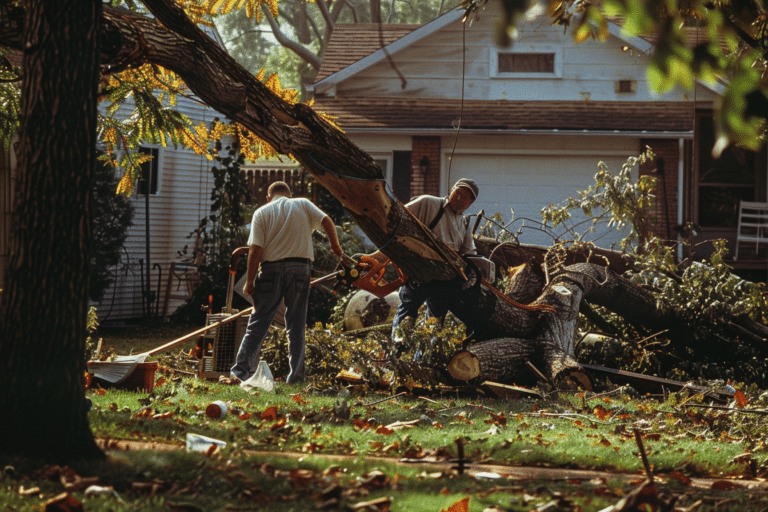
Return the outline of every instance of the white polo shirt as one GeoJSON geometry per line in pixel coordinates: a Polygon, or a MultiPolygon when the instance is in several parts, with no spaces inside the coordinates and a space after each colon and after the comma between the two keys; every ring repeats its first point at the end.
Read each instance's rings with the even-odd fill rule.
{"type": "Polygon", "coordinates": [[[252,220],[248,245],[257,245],[263,247],[262,262],[278,260],[291,257],[314,259],[314,255],[311,235],[313,230],[322,230],[322,221],[327,215],[305,198],[290,198],[282,196],[278,196],[254,212],[252,220]]]}

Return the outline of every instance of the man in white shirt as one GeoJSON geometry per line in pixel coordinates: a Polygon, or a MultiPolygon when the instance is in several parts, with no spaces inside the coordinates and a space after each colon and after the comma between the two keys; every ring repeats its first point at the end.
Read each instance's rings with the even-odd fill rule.
{"type": "Polygon", "coordinates": [[[283,182],[274,182],[269,187],[267,197],[268,203],[254,211],[248,244],[247,277],[243,292],[253,297],[254,309],[250,316],[247,328],[231,372],[232,378],[244,382],[253,374],[258,363],[262,345],[281,301],[285,301],[285,321],[289,342],[289,358],[290,372],[286,379],[286,384],[299,383],[304,379],[305,334],[310,285],[311,262],[314,258],[311,235],[313,230],[323,229],[328,237],[332,252],[340,258],[342,254],[335,227],[331,219],[307,199],[293,197],[289,186],[283,182]]]}

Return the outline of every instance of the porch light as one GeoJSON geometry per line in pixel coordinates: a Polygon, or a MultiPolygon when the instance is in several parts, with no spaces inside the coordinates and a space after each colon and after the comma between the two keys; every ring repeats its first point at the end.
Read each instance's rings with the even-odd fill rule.
{"type": "Polygon", "coordinates": [[[420,169],[422,173],[423,174],[427,174],[429,170],[430,162],[429,158],[428,158],[425,154],[420,161],[420,169]]]}

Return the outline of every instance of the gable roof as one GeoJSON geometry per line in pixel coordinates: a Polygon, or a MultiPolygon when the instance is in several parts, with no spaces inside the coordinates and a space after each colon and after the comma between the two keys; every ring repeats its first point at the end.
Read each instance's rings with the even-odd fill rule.
{"type": "Polygon", "coordinates": [[[323,57],[321,66],[315,78],[316,82],[321,80],[351,65],[365,57],[409,34],[422,25],[416,24],[336,24],[333,29],[323,57]]]}
{"type": "MultiPolygon", "coordinates": [[[[377,23],[375,33],[368,32],[365,41],[360,36],[356,39],[347,39],[342,32],[338,41],[343,41],[348,51],[359,46],[363,46],[372,52],[359,59],[350,61],[345,58],[339,60],[332,69],[329,64],[329,71],[342,65],[344,66],[326,75],[323,69],[327,57],[336,53],[331,44],[334,40],[334,34],[339,30],[345,30],[343,24],[335,26],[319,71],[314,85],[315,93],[321,93],[331,88],[338,83],[375,64],[382,61],[387,57],[387,53],[392,54],[412,44],[461,18],[464,14],[463,9],[455,9],[423,25],[417,25],[409,31],[383,47],[381,46],[377,23]]],[[[404,29],[407,25],[398,25],[404,29]]]]}
{"type": "Polygon", "coordinates": [[[386,97],[367,98],[362,97],[317,97],[314,108],[334,117],[336,122],[346,131],[392,131],[455,132],[460,121],[461,129],[469,132],[516,131],[537,131],[582,133],[611,132],[619,134],[638,134],[678,136],[690,136],[693,132],[695,108],[694,102],[557,101],[464,100],[462,109],[462,100],[386,97]]]}
{"type": "MultiPolygon", "coordinates": [[[[314,94],[321,94],[357,73],[384,60],[388,54],[392,54],[416,42],[461,19],[465,13],[464,9],[457,8],[423,25],[351,24],[337,24],[334,28],[314,84],[314,94]]],[[[622,29],[624,21],[621,17],[606,17],[610,34],[643,53],[652,51],[654,45],[658,38],[658,34],[637,36],[626,35],[622,29]]],[[[688,48],[694,46],[704,28],[686,27],[684,31],[688,48]]],[[[725,85],[721,79],[716,85],[696,80],[702,85],[719,94],[724,93],[725,85]]]]}

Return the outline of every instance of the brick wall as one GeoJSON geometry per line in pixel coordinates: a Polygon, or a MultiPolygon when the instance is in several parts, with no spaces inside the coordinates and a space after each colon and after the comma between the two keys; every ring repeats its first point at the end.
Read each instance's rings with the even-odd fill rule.
{"type": "Polygon", "coordinates": [[[411,162],[412,168],[411,191],[411,196],[414,197],[425,194],[434,195],[440,195],[440,137],[413,137],[412,144],[412,157],[411,162]],[[427,173],[423,174],[421,170],[421,161],[426,156],[430,164],[427,173]]]}
{"type": "Polygon", "coordinates": [[[650,209],[650,214],[657,220],[650,228],[650,234],[665,240],[674,240],[678,237],[675,228],[677,224],[678,194],[678,175],[679,147],[677,139],[649,139],[641,141],[642,148],[650,147],[656,155],[655,161],[643,163],[640,167],[640,175],[652,175],[657,181],[657,187],[654,193],[656,199],[650,209]],[[663,173],[659,173],[659,169],[663,169],[663,173]]]}

